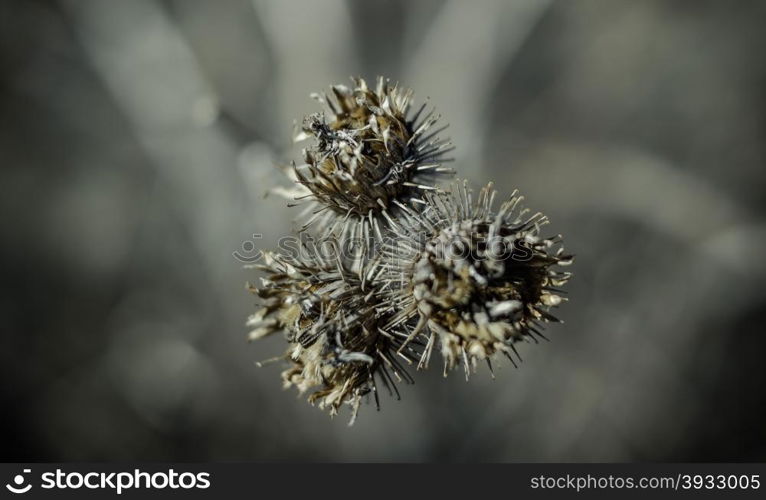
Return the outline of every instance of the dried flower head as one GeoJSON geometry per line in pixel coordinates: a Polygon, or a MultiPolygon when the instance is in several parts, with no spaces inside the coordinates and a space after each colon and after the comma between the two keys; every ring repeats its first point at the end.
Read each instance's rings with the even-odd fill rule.
{"type": "Polygon", "coordinates": [[[548,218],[519,207],[522,198],[515,193],[496,212],[492,209],[496,193],[491,184],[482,189],[475,204],[465,183],[455,183],[449,192],[436,188],[437,177],[453,171],[441,165],[452,144],[437,137],[441,129],[431,130],[437,118],[423,106],[410,116],[412,93],[379,77],[374,91],[361,79],[355,79],[353,87],[333,86],[329,95],[314,96],[327,106],[327,113],[307,116],[296,139],[314,138],[314,143],[303,151],[306,163],[291,169],[296,189],[281,192],[308,202],[301,216],[311,214],[301,231],[311,228],[319,237],[320,248],[302,246],[297,256],[266,253],[264,263],[254,266],[265,272],[261,287],[249,287],[262,300],[259,310],[248,319],[252,340],[282,331],[288,344],[287,352],[278,358],[291,365],[281,374],[285,387],[295,386],[301,393],[309,392],[308,400],[335,415],[343,404],[351,405],[353,422],[363,397],[371,394],[379,406],[378,381],[399,397],[396,381],[413,382],[400,361],[426,368],[436,344],[444,360],[444,374],[462,361],[467,377],[478,362],[501,352],[514,362],[515,342],[539,338],[544,323],[558,321],[549,311],[563,300],[560,288],[570,277],[558,268],[572,262],[560,246],[560,237],[542,238],[539,231],[548,218]],[[334,249],[330,256],[319,250],[334,249]]]}
{"type": "MultiPolygon", "coordinates": [[[[376,219],[389,216],[388,211],[395,210],[400,206],[422,201],[422,192],[433,189],[437,177],[452,173],[451,169],[443,166],[444,154],[452,149],[451,143],[437,136],[445,127],[431,131],[438,118],[432,110],[424,115],[425,104],[410,117],[413,90],[400,88],[379,77],[375,89],[370,89],[362,78],[353,79],[354,86],[333,85],[330,94],[314,95],[316,99],[327,106],[327,114],[317,113],[305,118],[296,141],[313,137],[315,143],[303,150],[305,164],[295,167],[295,175],[298,183],[306,189],[305,197],[314,201],[307,209],[313,215],[304,228],[316,222],[319,234],[331,233],[350,218],[361,226],[369,222],[370,235],[381,234],[376,219]]],[[[359,228],[358,237],[362,236],[363,228],[359,228]]]]}
{"type": "Polygon", "coordinates": [[[496,193],[491,184],[483,188],[475,204],[465,183],[455,183],[451,193],[431,193],[426,195],[427,208],[419,214],[408,210],[397,222],[392,243],[386,247],[385,263],[380,271],[389,299],[386,303],[391,316],[384,329],[413,339],[422,334],[428,339],[418,367],[426,367],[437,341],[445,363],[445,373],[460,361],[464,364],[467,376],[478,360],[488,360],[496,352],[504,353],[513,360],[515,342],[541,336],[542,323],[557,320],[548,310],[563,301],[559,287],[568,280],[569,274],[556,269],[571,262],[571,256],[564,255],[561,247],[554,251],[561,237],[543,238],[539,236],[540,227],[547,223],[547,218],[538,212],[528,217],[528,210],[517,210],[522,198],[515,193],[494,213],[492,207],[496,193]]]}
{"type": "MultiPolygon", "coordinates": [[[[376,377],[391,391],[395,379],[411,382],[411,378],[392,354],[402,347],[402,340],[380,334],[375,308],[377,297],[373,289],[338,263],[338,259],[323,257],[322,252],[304,247],[298,256],[290,256],[268,253],[264,255],[266,263],[254,266],[267,273],[260,287],[249,288],[262,299],[262,307],[248,319],[248,324],[252,329],[250,339],[257,339],[282,330],[289,345],[286,353],[277,359],[287,359],[292,366],[282,373],[285,388],[295,386],[301,394],[313,389],[307,400],[334,415],[344,403],[352,406],[352,423],[356,416],[362,397],[372,392],[378,405],[376,377]]],[[[411,362],[416,351],[407,347],[403,356],[411,362]]]]}

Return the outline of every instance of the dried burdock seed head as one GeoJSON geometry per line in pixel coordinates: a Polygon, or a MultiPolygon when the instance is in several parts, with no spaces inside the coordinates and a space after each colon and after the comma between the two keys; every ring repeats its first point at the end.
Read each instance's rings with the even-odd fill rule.
{"type": "Polygon", "coordinates": [[[304,229],[316,222],[316,232],[323,234],[332,233],[351,218],[354,224],[370,219],[371,231],[378,226],[374,219],[389,216],[385,212],[395,210],[400,206],[422,201],[422,193],[433,189],[438,176],[451,175],[452,169],[443,166],[444,154],[452,149],[450,142],[439,138],[438,134],[447,127],[431,130],[438,118],[433,111],[425,112],[425,103],[415,114],[410,114],[413,91],[394,85],[380,77],[375,88],[369,88],[363,78],[353,79],[353,88],[340,85],[332,86],[329,94],[313,96],[327,107],[326,113],[316,113],[305,118],[296,140],[313,138],[315,142],[304,150],[305,164],[294,167],[296,179],[306,190],[305,198],[315,201],[306,210],[312,214],[304,229]]]}
{"type": "MultiPolygon", "coordinates": [[[[276,359],[286,359],[292,366],[282,374],[285,387],[295,386],[302,393],[312,390],[307,399],[335,415],[344,402],[352,407],[352,423],[356,416],[362,396],[372,393],[378,404],[376,377],[390,389],[394,378],[411,382],[410,377],[396,359],[395,352],[402,348],[402,339],[391,338],[381,334],[378,327],[379,318],[375,308],[378,297],[373,288],[350,272],[334,257],[328,258],[315,248],[302,247],[299,255],[291,256],[269,253],[264,254],[264,264],[253,266],[267,273],[260,287],[250,287],[251,291],[262,299],[262,307],[247,320],[251,330],[250,339],[257,339],[282,330],[289,345],[287,352],[276,359]]],[[[407,346],[403,357],[412,363],[417,352],[407,346]]]]}
{"type": "Polygon", "coordinates": [[[563,301],[560,288],[570,277],[556,268],[571,263],[571,257],[563,254],[563,248],[557,247],[561,237],[543,238],[539,236],[540,227],[547,223],[547,218],[539,213],[528,215],[528,210],[518,208],[522,198],[515,193],[494,213],[492,207],[496,193],[491,184],[482,189],[475,204],[465,183],[455,183],[450,193],[430,193],[425,196],[427,206],[421,213],[405,212],[392,230],[392,242],[386,246],[384,263],[379,271],[388,298],[386,302],[391,315],[383,329],[413,339],[422,334],[427,340],[418,367],[426,366],[436,344],[444,357],[445,373],[459,362],[464,364],[467,376],[478,360],[487,360],[498,351],[513,359],[515,342],[541,336],[542,323],[557,320],[548,310],[563,301]]]}

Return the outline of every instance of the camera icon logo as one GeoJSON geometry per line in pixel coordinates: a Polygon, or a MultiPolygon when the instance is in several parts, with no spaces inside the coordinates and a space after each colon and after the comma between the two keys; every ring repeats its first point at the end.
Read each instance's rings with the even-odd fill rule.
{"type": "MultiPolygon", "coordinates": [[[[6,488],[10,491],[15,494],[22,494],[28,492],[32,488],[31,484],[24,485],[26,479],[24,475],[18,473],[13,479],[13,484],[6,484],[6,488]]],[[[25,474],[31,473],[31,469],[24,469],[23,472],[25,474]]]]}

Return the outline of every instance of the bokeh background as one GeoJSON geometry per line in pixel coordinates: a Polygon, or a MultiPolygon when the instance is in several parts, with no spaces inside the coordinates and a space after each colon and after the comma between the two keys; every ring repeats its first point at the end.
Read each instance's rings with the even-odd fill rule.
{"type": "Polygon", "coordinates": [[[552,1],[137,0],[3,1],[0,5],[0,250],[2,334],[0,349],[2,460],[13,460],[592,461],[738,461],[766,459],[766,342],[763,317],[766,306],[766,168],[766,3],[757,1],[552,1]],[[363,405],[358,423],[349,429],[347,413],[334,420],[279,387],[279,366],[256,367],[254,363],[282,352],[280,337],[248,345],[244,321],[255,305],[243,285],[258,278],[231,255],[249,241],[267,249],[291,229],[296,212],[265,190],[286,181],[275,166],[299,158],[300,148],[291,144],[293,121],[319,108],[307,95],[356,74],[372,79],[380,73],[415,89],[420,102],[428,97],[450,124],[458,171],[477,185],[491,179],[503,194],[520,187],[532,208],[546,212],[576,258],[569,302],[558,311],[566,323],[547,329],[552,343],[521,345],[522,367],[500,362],[493,382],[485,369],[466,383],[460,371],[443,380],[439,369],[419,374],[416,385],[401,387],[403,401],[384,398],[382,412],[363,405]]]}

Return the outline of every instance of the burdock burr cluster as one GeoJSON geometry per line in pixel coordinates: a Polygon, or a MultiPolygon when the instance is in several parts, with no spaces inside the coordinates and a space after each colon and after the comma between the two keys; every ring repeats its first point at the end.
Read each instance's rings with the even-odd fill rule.
{"type": "Polygon", "coordinates": [[[362,400],[369,396],[379,409],[379,389],[399,395],[397,383],[413,383],[412,372],[430,367],[433,355],[442,357],[444,374],[461,365],[467,378],[484,361],[492,371],[491,358],[500,353],[514,362],[518,357],[515,342],[541,339],[544,323],[558,321],[549,311],[563,301],[561,288],[571,275],[559,269],[573,261],[560,245],[561,236],[545,237],[539,233],[548,218],[521,207],[523,199],[516,191],[499,204],[491,182],[475,194],[464,181],[451,181],[454,171],[444,165],[453,145],[438,136],[446,127],[437,127],[438,116],[424,104],[412,112],[412,92],[380,77],[372,88],[362,79],[353,79],[353,86],[334,85],[329,93],[313,95],[326,109],[304,119],[295,139],[313,141],[303,151],[303,164],[291,166],[289,173],[295,184],[288,194],[303,209],[298,217],[301,225],[291,244],[280,244],[280,252],[264,252],[262,261],[253,266],[265,273],[260,286],[248,286],[260,299],[259,309],[248,319],[251,340],[282,331],[288,350],[278,358],[290,365],[282,373],[283,385],[308,394],[308,401],[335,415],[343,404],[350,405],[353,424],[362,400]]]}

